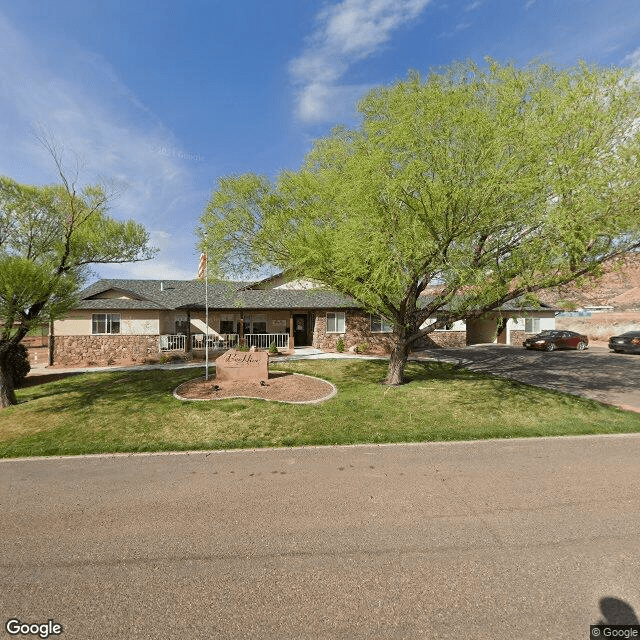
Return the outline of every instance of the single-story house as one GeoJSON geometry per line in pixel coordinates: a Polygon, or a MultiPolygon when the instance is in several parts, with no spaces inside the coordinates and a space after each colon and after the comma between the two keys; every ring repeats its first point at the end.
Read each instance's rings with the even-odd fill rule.
{"type": "MultiPolygon", "coordinates": [[[[54,321],[50,347],[53,364],[76,364],[114,362],[125,360],[143,361],[169,351],[204,351],[206,341],[210,348],[225,348],[239,344],[267,349],[274,341],[279,349],[308,345],[323,350],[335,350],[338,339],[342,337],[347,348],[366,342],[375,351],[390,351],[392,327],[386,319],[367,312],[352,298],[328,291],[310,282],[288,280],[281,274],[255,283],[229,282],[210,284],[205,298],[205,283],[199,280],[142,280],[102,279],[85,289],[78,304],[65,318],[54,321]],[[208,306],[208,329],[205,322],[208,306]]],[[[431,332],[422,346],[462,346],[484,342],[517,344],[528,334],[555,327],[555,310],[545,306],[538,308],[506,305],[477,320],[456,322],[444,329],[431,332]]]]}

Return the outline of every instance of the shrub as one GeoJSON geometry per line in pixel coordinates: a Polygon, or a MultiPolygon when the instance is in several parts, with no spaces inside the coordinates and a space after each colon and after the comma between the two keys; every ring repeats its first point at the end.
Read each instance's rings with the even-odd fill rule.
{"type": "Polygon", "coordinates": [[[339,353],[343,353],[345,350],[345,345],[344,341],[342,337],[340,337],[337,342],[336,347],[336,348],[339,353]]]}
{"type": "Polygon", "coordinates": [[[12,348],[8,353],[7,360],[13,380],[14,387],[18,388],[23,385],[24,380],[31,369],[28,357],[28,351],[24,344],[19,343],[12,348]]]}
{"type": "Polygon", "coordinates": [[[236,346],[236,351],[244,352],[248,352],[249,351],[249,347],[245,345],[241,345],[237,347],[236,346]]]}
{"type": "Polygon", "coordinates": [[[278,354],[278,349],[275,341],[271,343],[269,347],[269,353],[272,354],[278,354]]]}
{"type": "Polygon", "coordinates": [[[359,344],[358,344],[356,348],[357,353],[364,353],[368,350],[369,346],[368,342],[363,342],[359,344]]]}

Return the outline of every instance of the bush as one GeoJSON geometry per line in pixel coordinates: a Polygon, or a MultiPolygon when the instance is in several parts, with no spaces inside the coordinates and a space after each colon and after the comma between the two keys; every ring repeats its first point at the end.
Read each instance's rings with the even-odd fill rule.
{"type": "Polygon", "coordinates": [[[269,353],[272,354],[278,354],[278,349],[275,341],[274,341],[270,344],[269,349],[269,353]]]}
{"type": "Polygon", "coordinates": [[[345,345],[344,341],[342,337],[340,337],[337,342],[336,347],[336,348],[339,353],[343,353],[345,350],[345,345]]]}
{"type": "Polygon", "coordinates": [[[360,354],[364,353],[368,350],[369,346],[368,342],[363,342],[359,344],[358,344],[356,348],[357,353],[361,353],[360,354]]]}
{"type": "Polygon", "coordinates": [[[31,368],[28,357],[28,351],[24,344],[19,343],[10,350],[7,359],[9,369],[13,378],[14,389],[21,387],[25,379],[31,368]]]}
{"type": "Polygon", "coordinates": [[[241,345],[241,346],[236,347],[236,351],[243,352],[247,352],[249,351],[249,347],[245,345],[241,345]]]}

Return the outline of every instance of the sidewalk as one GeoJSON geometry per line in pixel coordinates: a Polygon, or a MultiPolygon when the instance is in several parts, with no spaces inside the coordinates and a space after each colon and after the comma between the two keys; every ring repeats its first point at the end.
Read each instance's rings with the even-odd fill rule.
{"type": "MultiPolygon", "coordinates": [[[[78,367],[50,367],[44,364],[33,364],[28,377],[38,377],[50,375],[76,374],[97,372],[120,371],[140,371],[161,369],[168,370],[195,368],[201,368],[205,366],[205,361],[189,362],[159,364],[118,366],[119,365],[106,366],[78,367]]],[[[330,359],[335,358],[358,359],[385,359],[385,356],[371,356],[349,353],[326,353],[312,347],[298,347],[293,355],[282,355],[271,358],[269,362],[282,362],[305,359],[330,359]]],[[[210,367],[215,368],[215,356],[209,362],[210,367]]]]}

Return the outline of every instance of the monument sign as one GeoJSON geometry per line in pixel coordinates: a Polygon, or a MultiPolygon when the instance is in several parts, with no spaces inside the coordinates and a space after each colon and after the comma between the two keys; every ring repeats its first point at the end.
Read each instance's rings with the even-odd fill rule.
{"type": "Polygon", "coordinates": [[[220,381],[231,380],[253,381],[268,380],[268,356],[267,352],[246,351],[246,352],[230,349],[216,359],[216,380],[220,381]]]}

